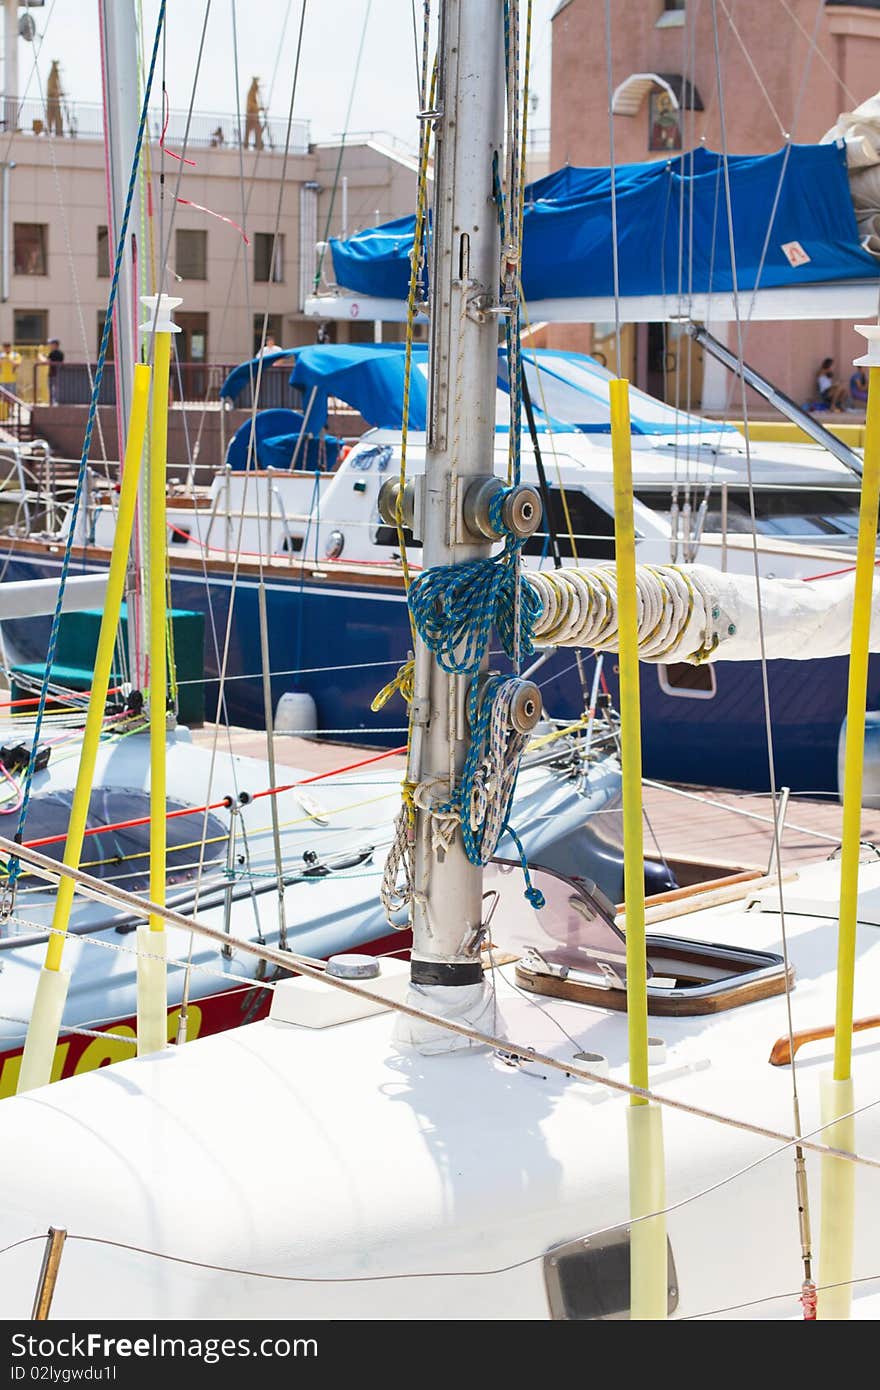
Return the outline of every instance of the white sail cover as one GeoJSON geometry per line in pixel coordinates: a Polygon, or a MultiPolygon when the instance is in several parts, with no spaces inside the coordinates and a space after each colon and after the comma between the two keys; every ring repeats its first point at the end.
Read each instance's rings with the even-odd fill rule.
{"type": "Polygon", "coordinates": [[[880,256],[880,92],[861,103],[854,111],[840,114],[837,122],[823,137],[820,143],[825,144],[842,141],[846,150],[847,168],[854,209],[863,247],[873,255],[880,256]]]}
{"type": "MultiPolygon", "coordinates": [[[[763,647],[767,658],[801,660],[850,654],[855,572],[815,581],[761,578],[759,593],[754,576],[724,573],[703,565],[638,566],[637,571],[639,658],[653,663],[753,660],[762,656],[760,612],[763,623],[763,647]]],[[[536,590],[543,607],[534,632],[540,644],[616,650],[618,642],[617,580],[614,565],[529,573],[525,581],[536,590]]],[[[875,586],[872,600],[871,651],[880,651],[880,586],[875,586]]]]}

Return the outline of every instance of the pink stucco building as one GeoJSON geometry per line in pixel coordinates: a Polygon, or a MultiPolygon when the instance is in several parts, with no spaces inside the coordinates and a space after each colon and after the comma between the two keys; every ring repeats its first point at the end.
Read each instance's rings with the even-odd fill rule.
{"type": "MultiPolygon", "coordinates": [[[[681,106],[676,116],[661,86],[647,93],[632,115],[614,115],[614,153],[616,162],[643,161],[703,142],[720,150],[722,105],[730,153],[764,153],[777,149],[789,138],[802,143],[817,141],[843,113],[880,90],[880,0],[845,3],[817,0],[610,0],[612,86],[637,73],[658,74],[673,88],[681,106]]],[[[610,163],[607,42],[604,0],[560,0],[552,21],[551,159],[553,168],[564,164],[597,165],[610,163]]],[[[811,397],[817,365],[824,356],[834,356],[841,379],[847,380],[861,341],[845,323],[801,322],[790,324],[753,324],[747,328],[746,358],[799,401],[811,397]]],[[[670,399],[681,398],[687,348],[680,346],[676,328],[646,323],[624,329],[624,368],[638,384],[670,399]]],[[[689,367],[693,404],[723,408],[732,379],[714,364],[693,358],[689,367]]],[[[610,350],[609,325],[589,329],[558,326],[546,330],[555,345],[610,350]]],[[[723,325],[709,325],[719,338],[726,336],[723,325]]]]}

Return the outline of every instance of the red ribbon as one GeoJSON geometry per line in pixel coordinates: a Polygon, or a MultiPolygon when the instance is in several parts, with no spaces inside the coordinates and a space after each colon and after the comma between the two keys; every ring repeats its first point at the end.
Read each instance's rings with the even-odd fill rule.
{"type": "Polygon", "coordinates": [[[171,150],[166,146],[164,142],[170,119],[170,107],[168,103],[167,90],[163,85],[162,95],[163,101],[163,125],[158,147],[165,153],[171,157],[192,167],[196,167],[196,161],[182,157],[171,150]]]}

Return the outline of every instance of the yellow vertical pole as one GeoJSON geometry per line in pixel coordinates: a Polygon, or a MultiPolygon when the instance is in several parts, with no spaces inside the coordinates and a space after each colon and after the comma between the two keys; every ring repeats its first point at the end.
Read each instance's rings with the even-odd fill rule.
{"type": "MultiPolygon", "coordinates": [[[[124,589],[143,453],[151,372],[149,366],[135,366],[132,401],[113,545],[111,553],[105,604],[101,621],[90,696],[62,863],[73,868],[79,866],[111,673],[116,636],[124,589]]],[[[53,912],[52,927],[26,1039],[18,1085],[18,1093],[48,1084],[70,977],[62,968],[64,937],[57,933],[67,928],[74,892],[73,879],[63,877],[58,884],[53,912]]]]}
{"type": "MultiPolygon", "coordinates": [[[[870,368],[853,605],[852,634],[849,665],[845,746],[836,1004],[833,1073],[821,1081],[822,1121],[830,1126],[822,1136],[830,1146],[852,1150],[855,1144],[854,1097],[852,1074],[852,1046],[865,731],[870,634],[880,495],[880,326],[856,326],[869,342],[869,353],[854,364],[870,368]]],[[[819,1318],[844,1320],[850,1316],[855,1218],[855,1168],[848,1161],[822,1156],[819,1318]]]]}
{"type": "MultiPolygon", "coordinates": [[[[150,787],[150,866],[149,889],[152,901],[164,906],[166,893],[167,809],[166,782],[167,700],[166,611],[167,524],[166,507],[168,408],[172,333],[179,331],[170,316],[181,300],[164,295],[141,297],[151,316],[141,329],[153,334],[153,376],[150,451],[148,540],[150,787]]],[[[167,987],[165,922],[158,914],[150,914],[149,924],[138,928],[138,971],[137,1022],[138,1056],[163,1049],[167,1039],[167,987]]]]}
{"type": "MultiPolygon", "coordinates": [[[[609,383],[614,487],[623,815],[627,998],[630,1084],[645,1089],[649,1086],[648,1037],[647,956],[645,922],[642,788],[635,538],[628,380],[615,380],[609,383]]],[[[640,1097],[632,1097],[628,1117],[631,1235],[631,1319],[665,1319],[667,1312],[667,1245],[665,1216],[651,1215],[665,1206],[662,1118],[659,1107],[640,1097]]]]}

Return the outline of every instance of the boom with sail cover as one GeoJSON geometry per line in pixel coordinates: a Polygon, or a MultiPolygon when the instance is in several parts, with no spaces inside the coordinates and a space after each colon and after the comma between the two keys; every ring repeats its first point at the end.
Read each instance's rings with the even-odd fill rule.
{"type": "MultiPolygon", "coordinates": [[[[708,565],[637,566],[639,659],[653,663],[757,660],[764,653],[768,659],[804,660],[850,654],[855,576],[852,571],[817,581],[762,578],[759,596],[753,575],[724,573],[708,565]]],[[[594,650],[618,650],[618,605],[616,573],[613,564],[590,567],[530,572],[524,581],[537,597],[541,609],[532,634],[537,641],[563,647],[588,647],[594,650]]],[[[870,623],[870,651],[880,651],[880,586],[874,589],[870,623]]]]}
{"type": "MultiPolygon", "coordinates": [[[[786,291],[814,289],[809,317],[825,317],[818,286],[870,286],[876,297],[880,263],[860,244],[843,145],[791,145],[766,156],[729,156],[730,206],[739,292],[760,290],[766,301],[755,306],[753,317],[794,317],[786,291]]],[[[668,315],[695,300],[702,316],[709,295],[713,318],[727,317],[733,286],[723,156],[700,147],[674,158],[619,167],[614,171],[619,233],[619,286],[623,321],[648,320],[668,315]]],[[[604,317],[615,293],[610,238],[612,186],[610,169],[566,167],[530,185],[526,191],[522,274],[524,294],[535,312],[550,318],[561,316],[548,306],[565,304],[570,318],[604,317]]],[[[408,285],[413,219],[395,221],[331,243],[335,276],[345,304],[353,295],[403,302],[408,285]]],[[[327,296],[310,300],[309,312],[331,314],[327,296]]],[[[839,301],[832,317],[843,313],[839,301]]]]}

